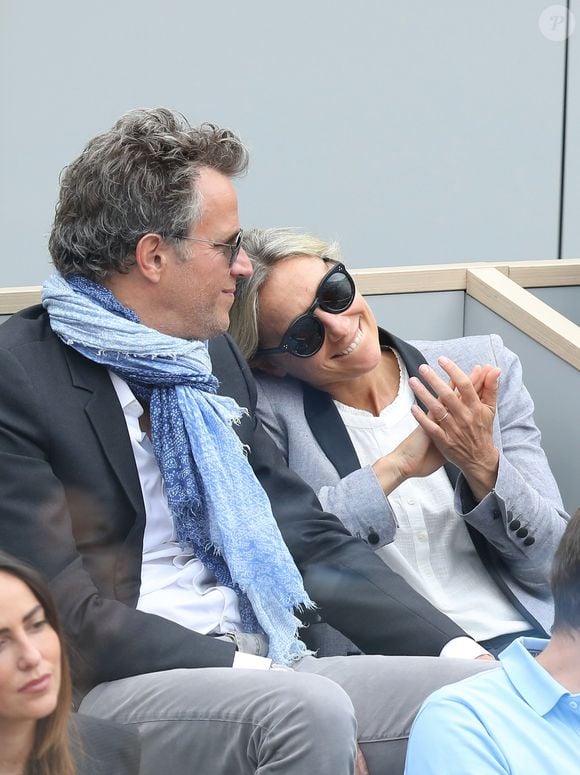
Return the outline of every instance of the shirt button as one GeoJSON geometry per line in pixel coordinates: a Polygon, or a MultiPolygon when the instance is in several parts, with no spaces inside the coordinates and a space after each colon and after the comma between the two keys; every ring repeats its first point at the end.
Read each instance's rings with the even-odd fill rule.
{"type": "Polygon", "coordinates": [[[569,706],[573,709],[577,709],[578,705],[579,704],[575,701],[570,701],[569,706]]]}
{"type": "Polygon", "coordinates": [[[419,533],[418,534],[418,539],[423,542],[427,540],[427,535],[425,532],[421,532],[419,533]]]}
{"type": "Polygon", "coordinates": [[[415,500],[411,498],[410,497],[407,501],[408,505],[412,505],[411,506],[415,505],[415,500]]]}

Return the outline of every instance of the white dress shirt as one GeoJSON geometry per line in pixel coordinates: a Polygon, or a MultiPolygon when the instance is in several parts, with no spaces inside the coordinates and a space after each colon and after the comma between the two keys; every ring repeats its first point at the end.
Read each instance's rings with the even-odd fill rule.
{"type": "MultiPolygon", "coordinates": [[[[428,477],[408,479],[387,496],[398,523],[395,540],[376,551],[390,568],[403,577],[413,588],[477,640],[484,640],[503,634],[519,632],[529,629],[530,625],[501,592],[486,570],[474,547],[463,519],[454,509],[452,486],[443,467],[428,477]]],[[[398,396],[376,417],[366,411],[335,402],[362,466],[371,465],[379,458],[393,451],[418,425],[410,410],[415,398],[409,385],[406,368],[397,354],[401,375],[398,396]]]]}
{"type": "Polygon", "coordinates": [[[215,634],[240,631],[242,627],[236,593],[231,588],[218,585],[214,576],[193,553],[190,547],[183,548],[176,542],[174,524],[169,509],[162,478],[149,438],[140,428],[139,422],[143,409],[126,382],[113,372],[109,373],[123,411],[129,434],[143,496],[146,518],[144,535],[140,593],[137,608],[142,611],[158,615],[203,634],[215,634]]]}

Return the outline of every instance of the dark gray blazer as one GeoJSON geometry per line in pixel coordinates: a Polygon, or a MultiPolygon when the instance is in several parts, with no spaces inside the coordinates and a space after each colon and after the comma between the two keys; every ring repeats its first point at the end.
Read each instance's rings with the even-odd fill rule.
{"type": "MultiPolygon", "coordinates": [[[[52,332],[46,313],[39,305],[17,314],[0,327],[0,547],[37,565],[49,579],[72,647],[76,682],[84,690],[102,682],[165,669],[232,665],[234,645],[191,631],[169,620],[136,610],[139,592],[145,513],[137,471],[122,410],[107,371],[62,343],[52,332]]],[[[463,632],[392,573],[364,542],[352,537],[336,516],[323,512],[312,490],[286,466],[278,450],[255,416],[256,390],[251,373],[230,338],[221,335],[211,342],[209,353],[223,393],[232,396],[250,412],[235,430],[249,449],[249,461],[271,501],[275,518],[323,618],[369,653],[438,654],[444,644],[463,632]]]]}
{"type": "MultiPolygon", "coordinates": [[[[490,363],[501,368],[501,381],[494,427],[494,441],[500,452],[499,474],[495,489],[477,506],[463,477],[455,466],[448,463],[445,467],[455,491],[455,510],[465,521],[472,540],[486,567],[500,588],[532,624],[549,631],[553,620],[553,605],[549,587],[549,579],[552,557],[568,519],[557,486],[540,443],[540,433],[533,420],[533,402],[523,384],[519,359],[504,346],[499,336],[477,336],[445,341],[404,342],[385,331],[380,331],[381,343],[394,347],[402,357],[410,376],[419,376],[418,366],[427,362],[443,377],[447,378],[437,363],[437,358],[444,353],[469,374],[474,365],[490,363]]],[[[258,391],[258,411],[263,423],[282,451],[290,467],[309,483],[318,495],[323,507],[338,515],[352,533],[361,537],[376,549],[393,540],[397,528],[394,514],[370,466],[362,468],[340,416],[329,395],[291,378],[282,380],[257,373],[258,391]]]]}

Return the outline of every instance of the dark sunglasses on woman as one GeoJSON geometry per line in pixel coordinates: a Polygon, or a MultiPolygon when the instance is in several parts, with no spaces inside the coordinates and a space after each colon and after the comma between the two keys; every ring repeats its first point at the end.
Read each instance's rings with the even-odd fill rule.
{"type": "Polygon", "coordinates": [[[286,353],[299,357],[306,358],[314,355],[321,349],[325,336],[324,324],[313,313],[319,307],[326,312],[334,314],[339,314],[345,311],[352,305],[356,291],[354,281],[343,265],[339,263],[335,265],[323,278],[318,287],[314,301],[306,311],[295,319],[290,325],[283,336],[279,346],[274,348],[259,349],[255,356],[262,356],[286,353]]]}

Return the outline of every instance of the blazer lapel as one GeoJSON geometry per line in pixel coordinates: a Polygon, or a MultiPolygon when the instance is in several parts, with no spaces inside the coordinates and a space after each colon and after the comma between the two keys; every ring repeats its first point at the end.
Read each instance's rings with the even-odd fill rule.
{"type": "Polygon", "coordinates": [[[343,478],[354,471],[360,468],[360,462],[344,425],[336,407],[329,394],[304,383],[303,388],[303,396],[305,416],[313,434],[326,456],[335,467],[340,477],[343,478]]]}
{"type": "Polygon", "coordinates": [[[117,399],[116,394],[106,369],[85,358],[68,346],[65,350],[66,359],[70,370],[73,387],[86,393],[85,410],[101,446],[103,453],[126,493],[137,515],[144,518],[144,506],[140,483],[123,412],[117,399]]]}
{"type": "MultiPolygon", "coordinates": [[[[339,413],[329,394],[303,383],[303,400],[306,419],[315,438],[325,454],[342,478],[360,468],[360,462],[339,413]]],[[[432,388],[423,380],[418,370],[421,364],[426,363],[426,359],[418,349],[383,329],[379,329],[379,337],[381,345],[391,347],[398,352],[406,366],[409,376],[417,376],[433,394],[432,388]]],[[[444,467],[454,488],[460,471],[454,464],[447,462],[444,467]]],[[[422,403],[418,402],[422,409],[427,409],[422,403]]]]}

